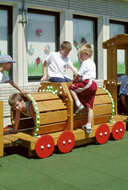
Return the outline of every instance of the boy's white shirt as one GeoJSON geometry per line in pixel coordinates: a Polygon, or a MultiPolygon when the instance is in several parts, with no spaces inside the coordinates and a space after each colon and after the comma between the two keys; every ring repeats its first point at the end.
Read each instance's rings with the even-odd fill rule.
{"type": "Polygon", "coordinates": [[[94,61],[90,58],[82,62],[81,66],[78,72],[78,73],[82,78],[82,80],[91,79],[95,79],[96,77],[96,67],[94,61]]]}
{"type": "Polygon", "coordinates": [[[62,54],[61,56],[60,52],[52,52],[48,57],[47,56],[45,60],[48,64],[48,79],[52,77],[58,77],[62,78],[67,77],[66,74],[66,68],[69,68],[73,65],[72,64],[69,58],[68,57],[64,58],[62,58],[62,54]]]}
{"type": "Polygon", "coordinates": [[[10,80],[8,76],[3,72],[0,72],[0,83],[4,83],[8,81],[9,80],[10,80]]]}

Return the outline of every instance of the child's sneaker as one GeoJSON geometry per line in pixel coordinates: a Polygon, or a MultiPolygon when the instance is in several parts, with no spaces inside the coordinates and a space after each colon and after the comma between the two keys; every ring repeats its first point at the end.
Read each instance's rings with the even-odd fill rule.
{"type": "Polygon", "coordinates": [[[80,104],[80,105],[76,111],[75,113],[77,114],[79,112],[86,107],[83,106],[83,104],[80,104]]]}
{"type": "Polygon", "coordinates": [[[86,133],[90,134],[92,131],[92,130],[91,126],[88,126],[84,125],[83,124],[82,129],[86,131],[86,133]]]}

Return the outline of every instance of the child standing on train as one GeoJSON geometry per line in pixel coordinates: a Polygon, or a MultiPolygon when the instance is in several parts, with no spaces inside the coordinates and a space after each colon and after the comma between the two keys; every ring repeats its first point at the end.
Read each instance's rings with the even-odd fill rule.
{"type": "Polygon", "coordinates": [[[73,80],[73,84],[69,86],[70,91],[72,96],[75,101],[77,108],[76,113],[77,113],[85,107],[87,107],[88,111],[88,119],[87,123],[83,126],[82,125],[82,129],[86,131],[86,133],[91,133],[91,126],[93,115],[93,105],[95,94],[97,89],[97,85],[95,81],[94,80],[96,77],[96,68],[95,64],[91,58],[92,54],[92,48],[90,44],[86,44],[82,46],[81,46],[78,51],[79,57],[82,62],[82,63],[77,75],[76,76],[73,80]]]}

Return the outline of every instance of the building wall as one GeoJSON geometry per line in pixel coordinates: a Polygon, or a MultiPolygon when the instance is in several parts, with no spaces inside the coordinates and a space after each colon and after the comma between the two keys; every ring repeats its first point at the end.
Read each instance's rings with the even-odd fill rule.
{"type": "MultiPolygon", "coordinates": [[[[102,50],[102,42],[109,39],[109,20],[111,19],[121,21],[128,21],[128,0],[123,1],[119,0],[90,0],[92,1],[84,0],[79,1],[77,0],[36,0],[38,1],[32,0],[25,0],[25,9],[30,8],[60,12],[60,43],[64,40],[68,40],[73,43],[73,14],[95,17],[98,19],[98,25],[97,29],[98,35],[98,39],[97,43],[98,49],[98,77],[97,81],[98,85],[102,85],[104,80],[107,76],[107,69],[106,50],[102,50]]],[[[26,43],[27,39],[26,34],[27,28],[27,24],[24,25],[18,22],[21,18],[21,15],[19,15],[19,11],[22,7],[22,0],[6,0],[2,1],[0,0],[0,5],[8,5],[13,6],[13,58],[17,60],[18,64],[14,64],[13,71],[13,78],[16,83],[23,89],[29,92],[36,92],[40,83],[41,82],[28,82],[27,69],[27,58],[26,43]]],[[[11,94],[17,91],[8,84],[0,84],[0,100],[4,100],[4,116],[7,117],[10,115],[10,109],[8,105],[8,98],[10,94],[11,94]]],[[[72,53],[70,53],[70,57],[72,60],[72,53]]],[[[70,72],[67,74],[72,75],[70,72]]]]}

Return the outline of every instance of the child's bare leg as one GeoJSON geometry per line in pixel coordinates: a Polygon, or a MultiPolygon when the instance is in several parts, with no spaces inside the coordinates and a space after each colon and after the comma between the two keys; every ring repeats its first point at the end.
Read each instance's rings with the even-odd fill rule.
{"type": "Polygon", "coordinates": [[[87,125],[82,126],[82,129],[87,131],[85,132],[87,133],[91,133],[91,125],[93,117],[93,109],[92,109],[88,107],[87,106],[88,112],[88,120],[86,124],[87,125]]]}
{"type": "Polygon", "coordinates": [[[79,100],[76,93],[72,90],[70,90],[72,96],[75,102],[79,100]]]}
{"type": "Polygon", "coordinates": [[[77,114],[80,110],[84,109],[84,108],[83,104],[79,101],[77,94],[72,90],[70,90],[72,96],[74,100],[76,105],[78,108],[76,111],[77,114]]]}
{"type": "Polygon", "coordinates": [[[88,123],[92,123],[93,115],[93,109],[92,109],[88,107],[87,106],[88,112],[88,123]]]}

